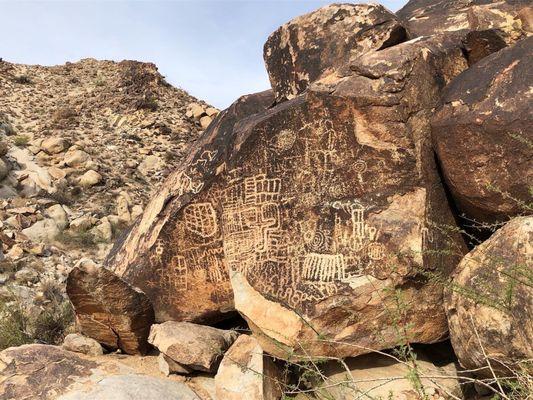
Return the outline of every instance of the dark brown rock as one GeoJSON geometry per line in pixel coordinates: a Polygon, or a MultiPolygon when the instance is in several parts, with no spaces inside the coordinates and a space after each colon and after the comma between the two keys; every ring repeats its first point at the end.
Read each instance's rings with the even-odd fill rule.
{"type": "Polygon", "coordinates": [[[531,274],[533,263],[533,216],[515,218],[497,231],[486,241],[467,254],[458,266],[453,282],[446,296],[446,308],[449,322],[451,342],[461,364],[468,369],[476,369],[477,374],[492,378],[492,373],[488,366],[488,361],[499,376],[512,376],[513,371],[521,370],[517,364],[522,363],[527,373],[527,361],[533,359],[533,314],[531,274]]]}
{"type": "Polygon", "coordinates": [[[401,42],[407,39],[406,31],[395,15],[379,4],[332,4],[298,17],[283,25],[270,35],[264,47],[264,57],[271,84],[278,101],[292,98],[301,93],[313,82],[334,72],[348,62],[349,58],[357,57],[366,52],[385,48],[401,42]]]}
{"type": "Polygon", "coordinates": [[[346,67],[346,75],[333,81],[328,77],[312,85],[306,93],[239,122],[227,133],[212,131],[192,150],[189,161],[172,175],[110,262],[127,279],[142,287],[157,303],[160,315],[184,315],[185,307],[218,305],[201,291],[226,289],[230,278],[237,310],[245,317],[265,350],[282,358],[292,354],[348,356],[368,352],[370,348],[388,348],[398,344],[398,324],[405,327],[410,341],[429,343],[443,339],[448,331],[442,300],[442,288],[428,280],[428,276],[447,276],[463,254],[462,238],[445,230],[455,225],[436,169],[430,138],[429,119],[439,99],[442,87],[468,66],[461,47],[463,33],[419,39],[367,54],[346,67]]]}
{"type": "Polygon", "coordinates": [[[527,38],[511,47],[502,50],[484,59],[454,79],[447,88],[442,100],[442,105],[432,120],[433,141],[447,183],[459,208],[470,218],[486,222],[492,222],[531,211],[531,187],[533,180],[533,152],[531,146],[533,139],[533,112],[531,108],[532,96],[530,86],[533,79],[533,38],[527,38]]]}
{"type": "Polygon", "coordinates": [[[145,353],[149,348],[147,340],[151,326],[154,321],[154,312],[150,300],[139,290],[131,286],[107,269],[98,267],[92,264],[86,264],[73,268],[67,279],[67,294],[75,309],[77,320],[83,334],[96,340],[110,349],[120,349],[129,354],[145,353]]]}
{"type": "Polygon", "coordinates": [[[142,289],[152,301],[158,323],[170,320],[200,322],[211,322],[222,319],[233,309],[233,299],[227,269],[223,259],[222,234],[218,221],[219,213],[208,203],[190,207],[178,217],[178,212],[213,179],[225,171],[225,162],[233,145],[238,145],[236,131],[240,125],[245,125],[248,117],[264,110],[274,102],[271,90],[244,96],[218,115],[199,141],[191,148],[183,169],[171,175],[146,208],[143,217],[133,227],[128,236],[117,242],[106,263],[122,278],[133,285],[142,289]]]}
{"type": "Polygon", "coordinates": [[[454,31],[464,30],[481,31],[489,29],[497,29],[505,40],[509,43],[513,43],[531,33],[531,3],[526,0],[505,0],[501,1],[485,0],[411,0],[395,14],[402,19],[412,35],[419,36],[425,36],[454,31]]]}

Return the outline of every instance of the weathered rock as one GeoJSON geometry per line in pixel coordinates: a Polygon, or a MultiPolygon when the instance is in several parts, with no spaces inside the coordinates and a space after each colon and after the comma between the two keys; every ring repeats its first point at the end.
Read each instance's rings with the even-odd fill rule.
{"type": "Polygon", "coordinates": [[[74,307],[79,325],[83,334],[94,339],[111,349],[119,348],[129,354],[145,353],[149,347],[147,340],[151,326],[154,321],[154,314],[152,306],[148,298],[139,290],[131,286],[108,270],[104,268],[100,268],[90,263],[86,263],[72,269],[67,279],[67,294],[74,307]]]}
{"type": "Polygon", "coordinates": [[[34,400],[107,400],[111,399],[130,400],[144,399],[149,400],[201,400],[193,391],[183,383],[147,375],[141,375],[135,370],[117,362],[76,354],[54,346],[35,344],[9,348],[0,353],[0,399],[5,400],[19,399],[34,400]]]}
{"type": "Polygon", "coordinates": [[[62,347],[66,350],[79,353],[96,356],[103,354],[103,350],[101,345],[95,340],[91,338],[75,333],[66,336],[62,345],[62,347]]]}
{"type": "Polygon", "coordinates": [[[442,287],[429,277],[446,277],[457,264],[464,249],[462,238],[452,231],[455,223],[439,178],[431,145],[429,119],[440,97],[442,87],[468,66],[461,48],[463,33],[418,39],[366,54],[351,63],[344,77],[331,81],[330,76],[312,85],[303,95],[241,121],[230,131],[209,130],[191,151],[191,157],[168,180],[110,261],[124,278],[143,288],[156,303],[156,311],[183,316],[184,305],[192,295],[204,307],[213,305],[200,290],[225,288],[229,274],[237,310],[245,317],[264,350],[279,357],[332,355],[342,357],[395,346],[398,342],[398,320],[413,342],[432,343],[447,336],[447,322],[442,303],[442,287]],[[205,285],[206,275],[216,285],[205,285]]]}
{"type": "Polygon", "coordinates": [[[46,209],[47,216],[54,220],[59,229],[62,230],[68,226],[69,222],[68,216],[63,206],[59,204],[55,204],[46,209]]]}
{"type": "Polygon", "coordinates": [[[215,377],[215,394],[217,400],[279,400],[283,392],[283,383],[281,380],[281,375],[271,357],[265,354],[257,340],[251,336],[241,335],[235,342],[225,355],[215,377]]]}
{"type": "Polygon", "coordinates": [[[97,172],[93,170],[89,170],[82,175],[81,175],[78,182],[81,186],[86,187],[90,187],[98,184],[101,183],[102,179],[103,179],[101,175],[97,172]]]}
{"type": "Polygon", "coordinates": [[[181,365],[189,369],[207,372],[215,372],[224,353],[232,344],[238,336],[237,332],[231,331],[226,331],[208,326],[198,325],[186,322],[167,321],[162,324],[155,324],[151,327],[148,341],[167,356],[181,365]]]}
{"type": "Polygon", "coordinates": [[[169,376],[169,375],[174,373],[184,375],[186,375],[192,372],[192,370],[182,365],[174,360],[163,353],[160,353],[158,357],[158,365],[160,370],[165,376],[169,376]]]}
{"type": "Polygon", "coordinates": [[[84,164],[88,161],[90,160],[90,158],[89,154],[82,150],[76,149],[72,150],[70,150],[65,154],[64,159],[65,164],[72,167],[78,167],[84,164]]]}
{"type": "Polygon", "coordinates": [[[212,118],[206,115],[206,116],[201,117],[199,122],[202,128],[205,129],[209,126],[212,121],[212,118]]]}
{"type": "Polygon", "coordinates": [[[150,155],[146,157],[145,157],[138,167],[138,169],[142,174],[147,175],[148,175],[161,167],[162,161],[158,156],[154,155],[150,155]]]}
{"type": "Polygon", "coordinates": [[[501,31],[505,39],[509,42],[513,42],[532,32],[526,9],[530,9],[531,3],[526,0],[513,0],[495,1],[473,0],[467,2],[460,0],[412,0],[396,13],[407,25],[411,34],[418,36],[424,36],[465,29],[479,31],[490,29],[497,29],[501,31]]]}
{"type": "MultiPolygon", "coordinates": [[[[186,226],[183,221],[176,230],[175,224],[168,218],[174,215],[175,203],[169,204],[169,208],[163,214],[159,215],[169,201],[188,192],[193,181],[179,173],[170,176],[158,194],[145,209],[143,217],[135,224],[127,237],[117,242],[107,261],[108,265],[120,276],[133,285],[141,288],[149,297],[154,305],[157,321],[174,320],[184,320],[196,322],[208,322],[224,318],[226,313],[233,310],[233,297],[230,286],[228,272],[223,260],[222,233],[218,226],[218,218],[207,204],[204,210],[198,209],[202,216],[207,212],[208,219],[201,222],[195,222],[195,217],[191,213],[186,226]],[[170,264],[175,272],[169,272],[170,264]]],[[[223,149],[215,150],[225,142],[234,140],[234,128],[239,120],[264,110],[274,101],[270,91],[260,93],[242,97],[226,110],[219,114],[196,147],[189,152],[188,163],[194,163],[209,176],[212,169],[224,156],[223,149]],[[203,149],[204,144],[214,141],[214,147],[203,149]]],[[[193,189],[197,192],[202,188],[196,183],[193,189]]]]}
{"type": "Polygon", "coordinates": [[[320,384],[323,388],[317,388],[317,397],[321,400],[331,399],[340,400],[354,400],[358,398],[381,399],[395,399],[414,400],[424,398],[431,399],[435,398],[444,399],[452,398],[451,395],[462,398],[461,386],[457,378],[458,372],[454,364],[450,363],[437,366],[421,353],[415,360],[403,361],[380,354],[369,354],[345,360],[345,367],[336,362],[329,362],[323,368],[324,379],[320,384]],[[441,396],[433,397],[437,394],[441,396]],[[418,376],[419,380],[414,377],[418,376]]]}
{"type": "Polygon", "coordinates": [[[446,181],[459,208],[469,217],[485,222],[492,222],[528,212],[527,204],[531,202],[530,188],[533,181],[533,153],[531,147],[533,139],[533,126],[532,96],[530,85],[533,78],[533,38],[529,38],[494,54],[481,61],[454,79],[447,88],[442,100],[443,105],[431,121],[434,144],[446,181]]]}
{"type": "Polygon", "coordinates": [[[69,147],[69,143],[65,138],[59,137],[50,137],[45,139],[41,142],[40,146],[46,153],[51,154],[56,154],[65,151],[69,147]]]}
{"type": "Polygon", "coordinates": [[[533,248],[533,216],[515,218],[497,231],[487,240],[466,255],[457,268],[453,282],[446,298],[446,307],[452,344],[460,362],[467,369],[485,368],[475,372],[490,377],[489,362],[496,373],[506,376],[519,369],[515,364],[533,359],[533,312],[531,275],[533,248]]]}
{"type": "Polygon", "coordinates": [[[383,49],[406,40],[406,32],[396,16],[378,4],[332,4],[294,19],[277,29],[268,39],[264,47],[264,57],[271,84],[278,101],[292,98],[301,93],[313,82],[335,72],[353,57],[358,57],[367,51],[383,49]]]}
{"type": "Polygon", "coordinates": [[[52,242],[57,236],[61,232],[57,224],[54,219],[48,218],[44,219],[36,222],[29,227],[22,230],[23,234],[32,240],[38,242],[40,241],[45,242],[52,242]]]}

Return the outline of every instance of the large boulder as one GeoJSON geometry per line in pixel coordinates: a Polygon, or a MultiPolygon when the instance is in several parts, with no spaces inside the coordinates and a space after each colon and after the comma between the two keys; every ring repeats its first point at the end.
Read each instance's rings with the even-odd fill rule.
{"type": "Polygon", "coordinates": [[[74,307],[77,321],[83,334],[98,341],[109,349],[120,349],[129,354],[145,353],[149,348],[147,340],[151,326],[154,321],[154,312],[150,301],[143,292],[131,286],[110,271],[91,263],[85,263],[73,268],[67,279],[66,291],[74,307]]]}
{"type": "Polygon", "coordinates": [[[351,57],[357,57],[368,51],[382,49],[406,40],[406,32],[396,16],[379,4],[332,4],[298,17],[283,25],[270,35],[264,47],[264,57],[271,84],[278,101],[290,99],[303,92],[311,83],[332,73],[337,69],[345,65],[351,57]]]}
{"type": "Polygon", "coordinates": [[[489,29],[497,29],[508,43],[512,43],[533,32],[531,28],[531,3],[527,0],[506,0],[500,1],[488,0],[411,0],[396,13],[405,23],[412,35],[419,36],[424,36],[466,29],[476,31],[481,31],[489,29]]]}
{"type": "Polygon", "coordinates": [[[230,278],[237,309],[247,320],[265,350],[282,358],[294,354],[349,356],[396,345],[400,341],[398,325],[405,326],[409,341],[430,343],[447,336],[447,324],[442,302],[442,290],[432,277],[449,274],[464,253],[461,236],[445,229],[455,226],[435,164],[430,138],[429,119],[444,85],[468,66],[461,47],[460,33],[407,42],[362,56],[351,64],[344,77],[332,81],[327,78],[312,85],[305,94],[241,121],[227,134],[205,136],[191,152],[191,158],[172,175],[123,244],[114,254],[115,270],[150,294],[160,313],[195,305],[217,305],[202,290],[225,288],[230,278]],[[152,266],[144,260],[155,260],[152,266]]]}
{"type": "Polygon", "coordinates": [[[167,321],[162,324],[156,324],[152,325],[149,338],[149,342],[156,347],[169,358],[186,369],[215,373],[224,353],[232,344],[238,336],[237,332],[233,331],[227,331],[208,326],[198,325],[186,322],[167,321]]]}
{"type": "Polygon", "coordinates": [[[405,361],[392,355],[374,353],[360,356],[355,358],[347,359],[342,363],[331,361],[324,364],[321,379],[317,373],[315,379],[319,380],[316,389],[318,399],[323,400],[333,399],[337,400],[374,399],[402,399],[406,400],[425,399],[441,399],[462,398],[462,392],[457,369],[453,362],[435,362],[422,353],[417,353],[405,361]]]}
{"type": "Polygon", "coordinates": [[[0,352],[0,400],[24,399],[29,400],[135,400],[139,399],[154,400],[201,400],[193,390],[183,383],[139,373],[134,369],[120,363],[101,358],[87,357],[53,346],[35,344],[9,348],[0,352]]]}
{"type": "Polygon", "coordinates": [[[263,111],[274,102],[271,90],[259,93],[243,96],[226,110],[220,113],[203,135],[190,150],[184,169],[172,174],[147,206],[141,219],[137,221],[127,236],[118,241],[108,257],[107,265],[126,281],[143,290],[153,303],[157,321],[180,320],[205,323],[223,319],[234,311],[233,300],[227,267],[224,262],[222,243],[222,233],[219,223],[220,213],[207,201],[187,208],[186,213],[178,213],[190,199],[200,193],[205,186],[209,186],[209,181],[225,170],[225,160],[237,137],[234,131],[240,125],[245,125],[247,117],[263,111]]]}
{"type": "Polygon", "coordinates": [[[497,231],[491,237],[465,256],[458,267],[451,287],[446,298],[446,307],[452,344],[460,362],[466,369],[476,369],[477,374],[492,377],[489,364],[498,375],[508,376],[521,368],[516,364],[533,359],[533,291],[531,279],[533,260],[533,216],[515,218],[497,231]]]}
{"type": "Polygon", "coordinates": [[[241,335],[235,342],[225,355],[215,377],[215,395],[217,400],[279,400],[283,392],[284,386],[281,372],[271,357],[265,353],[256,339],[250,336],[245,335],[241,335]]]}
{"type": "Polygon", "coordinates": [[[533,139],[533,120],[531,83],[533,79],[533,36],[489,56],[455,78],[446,89],[442,101],[442,105],[431,121],[434,144],[446,181],[459,208],[467,217],[484,222],[493,222],[531,211],[531,187],[533,180],[533,152],[531,146],[533,139]]]}

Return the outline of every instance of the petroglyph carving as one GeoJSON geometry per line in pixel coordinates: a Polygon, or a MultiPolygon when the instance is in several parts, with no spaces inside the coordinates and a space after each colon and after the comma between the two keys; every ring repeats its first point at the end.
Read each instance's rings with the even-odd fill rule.
{"type": "Polygon", "coordinates": [[[185,224],[188,230],[204,238],[212,237],[216,234],[218,229],[216,212],[211,203],[193,203],[184,208],[183,212],[185,224]]]}

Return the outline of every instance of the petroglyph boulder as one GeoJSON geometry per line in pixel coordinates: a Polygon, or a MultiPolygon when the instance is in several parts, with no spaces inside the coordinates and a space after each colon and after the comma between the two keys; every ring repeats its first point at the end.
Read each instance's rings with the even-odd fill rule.
{"type": "Polygon", "coordinates": [[[530,190],[533,180],[533,153],[531,147],[533,139],[533,120],[531,82],[533,78],[533,37],[523,40],[484,59],[454,79],[447,88],[442,98],[442,106],[431,121],[434,143],[446,181],[459,207],[468,217],[487,222],[492,222],[532,211],[526,205],[531,202],[530,190]]]}
{"type": "Polygon", "coordinates": [[[157,321],[182,320],[203,323],[222,319],[230,311],[234,311],[233,300],[227,267],[224,260],[219,209],[215,202],[210,201],[210,194],[203,188],[225,171],[225,160],[231,157],[229,153],[237,143],[239,126],[246,126],[247,117],[264,110],[273,103],[272,91],[266,91],[242,97],[226,110],[219,114],[202,137],[193,147],[183,169],[171,175],[146,208],[143,216],[133,227],[125,241],[118,241],[106,262],[119,276],[145,292],[154,306],[157,321]],[[184,209],[183,205],[198,195],[206,201],[200,200],[184,209]]]}
{"type": "Polygon", "coordinates": [[[168,379],[143,374],[124,364],[114,361],[107,357],[88,357],[53,346],[36,344],[7,348],[0,352],[0,399],[5,400],[19,399],[34,400],[108,400],[112,399],[131,400],[200,400],[199,396],[185,384],[168,379]]]}
{"type": "Polygon", "coordinates": [[[510,371],[520,370],[515,364],[533,359],[533,313],[531,275],[531,268],[533,264],[533,216],[515,218],[497,231],[491,237],[465,256],[459,265],[455,274],[453,285],[446,295],[446,307],[452,344],[460,362],[466,369],[480,369],[476,373],[490,378],[491,374],[487,364],[487,357],[496,373],[509,377],[510,371]]]}
{"type": "Polygon", "coordinates": [[[236,309],[245,317],[265,350],[282,358],[295,353],[344,356],[366,353],[371,348],[390,348],[398,343],[398,321],[404,324],[411,341],[428,343],[440,340],[447,335],[447,324],[442,302],[442,288],[427,279],[434,274],[447,276],[458,262],[463,251],[462,239],[445,228],[454,224],[436,168],[430,139],[429,118],[437,103],[443,86],[468,66],[461,48],[461,33],[414,40],[365,55],[349,65],[346,76],[332,82],[327,78],[312,85],[306,93],[241,121],[230,130],[211,130],[191,152],[188,162],[174,173],[148,207],[141,220],[109,260],[121,276],[143,289],[151,297],[161,318],[172,313],[183,318],[185,307],[211,301],[201,290],[228,290],[228,279],[233,287],[236,309]]]}
{"type": "Polygon", "coordinates": [[[416,36],[424,36],[466,29],[470,30],[481,31],[489,29],[497,29],[508,43],[512,43],[531,33],[531,3],[526,0],[510,0],[496,1],[474,0],[467,1],[459,0],[412,0],[396,13],[406,24],[410,33],[416,36]]]}
{"type": "Polygon", "coordinates": [[[68,276],[66,288],[68,296],[74,307],[77,320],[83,334],[96,340],[110,349],[120,349],[129,354],[145,353],[149,348],[147,340],[151,326],[154,321],[154,313],[152,305],[144,293],[128,284],[110,271],[90,263],[86,263],[72,269],[68,276]]]}
{"type": "Polygon", "coordinates": [[[152,325],[148,341],[168,357],[187,369],[209,372],[215,372],[225,351],[229,348],[238,336],[237,332],[233,331],[227,331],[208,326],[199,325],[186,322],[168,321],[162,324],[156,324],[152,325]]]}
{"type": "Polygon", "coordinates": [[[370,50],[382,49],[406,40],[406,32],[396,16],[379,4],[332,4],[298,17],[283,25],[270,35],[264,47],[264,57],[271,84],[278,101],[293,98],[304,91],[312,82],[333,73],[353,57],[357,57],[370,50]]]}

